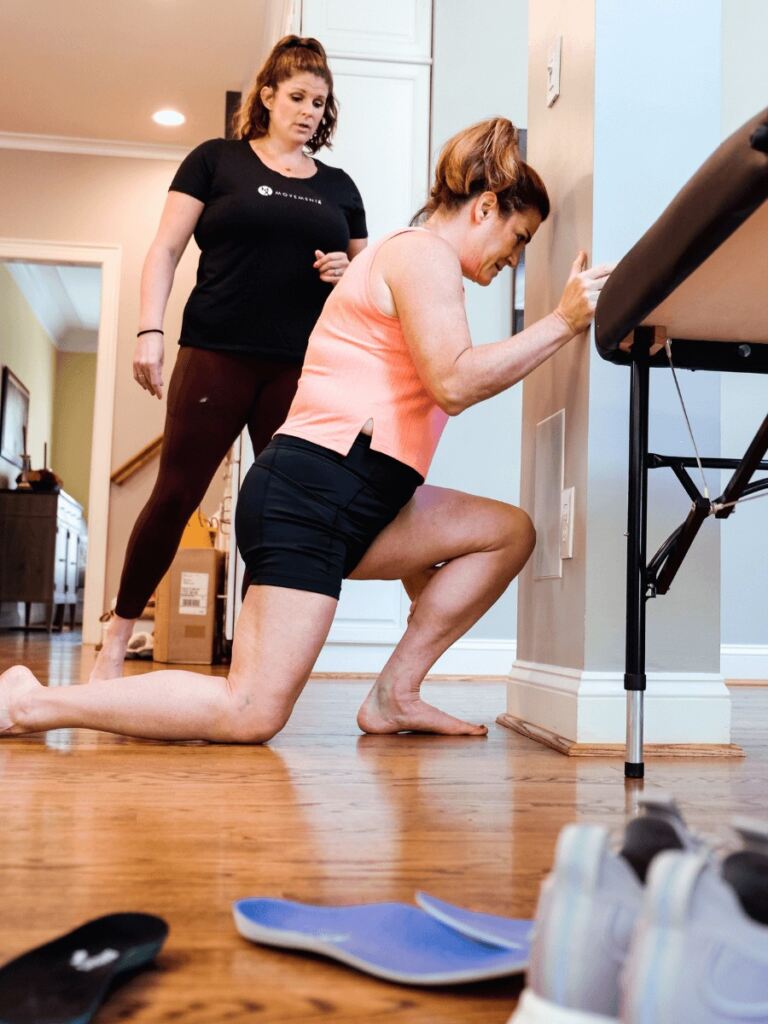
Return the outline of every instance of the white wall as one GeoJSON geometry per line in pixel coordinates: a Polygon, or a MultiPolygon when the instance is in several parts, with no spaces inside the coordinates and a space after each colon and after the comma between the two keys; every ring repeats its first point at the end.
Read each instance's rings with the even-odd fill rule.
{"type": "MultiPolygon", "coordinates": [[[[529,156],[552,192],[553,212],[530,246],[527,273],[527,310],[532,319],[547,313],[557,302],[576,249],[587,248],[592,263],[619,260],[720,140],[720,0],[530,0],[529,156]],[[561,92],[553,108],[545,107],[545,56],[558,35],[562,37],[561,92]]],[[[625,732],[624,656],[629,370],[602,361],[590,336],[573,340],[526,379],[524,387],[522,494],[525,502],[534,494],[535,425],[560,409],[565,409],[565,486],[576,486],[574,558],[563,562],[562,578],[534,580],[529,568],[521,575],[518,654],[508,688],[508,714],[558,736],[586,744],[621,743],[625,732]]],[[[649,606],[647,664],[650,676],[646,720],[647,742],[711,744],[730,741],[730,699],[719,675],[719,542],[715,529],[702,532],[671,594],[649,606]]],[[[667,371],[652,372],[651,448],[672,454],[689,449],[667,371]]],[[[685,375],[684,388],[704,449],[716,452],[719,446],[719,383],[713,374],[685,375]]],[[[649,516],[649,548],[684,517],[690,504],[673,478],[653,475],[649,516]]]]}
{"type": "MultiPolygon", "coordinates": [[[[528,26],[527,0],[487,0],[479,17],[468,17],[466,0],[435,0],[433,43],[432,146],[434,163],[443,143],[460,128],[494,115],[508,116],[519,128],[527,126],[528,26]]],[[[522,386],[472,408],[448,423],[428,478],[431,484],[456,488],[519,504],[522,386]]],[[[487,289],[465,281],[469,321],[475,345],[496,341],[509,335],[511,328],[511,275],[505,274],[487,289]]],[[[468,633],[468,637],[510,640],[516,637],[517,587],[516,583],[468,633]]]]}
{"type": "MultiPolygon", "coordinates": [[[[768,579],[768,546],[765,542],[765,527],[768,503],[767,498],[743,504],[721,527],[722,562],[721,607],[721,643],[726,646],[723,669],[729,675],[745,677],[751,674],[765,678],[768,674],[768,598],[766,583],[768,579]],[[729,645],[749,645],[753,657],[744,662],[747,652],[741,651],[738,663],[729,664],[729,645]]],[[[765,41],[768,36],[768,4],[763,0],[723,0],[722,25],[722,136],[726,137],[762,108],[768,106],[768,62],[765,51],[765,41]]],[[[768,382],[763,375],[721,374],[721,435],[723,456],[737,458],[742,455],[762,419],[768,412],[768,382]]]]}
{"type": "MultiPolygon", "coordinates": [[[[634,0],[620,4],[599,0],[596,9],[593,257],[597,262],[619,260],[649,226],[720,141],[720,0],[634,0]]],[[[589,494],[586,667],[620,669],[624,660],[624,573],[606,574],[605,566],[625,563],[627,424],[629,371],[594,356],[590,365],[589,494]]],[[[719,671],[719,527],[709,521],[696,540],[669,594],[648,603],[648,669],[719,671]]],[[[667,454],[689,454],[691,446],[669,372],[660,370],[651,372],[650,450],[667,454]]],[[[714,456],[719,455],[719,381],[717,373],[681,373],[681,384],[701,452],[714,456]]],[[[670,470],[656,470],[649,474],[649,555],[686,516],[690,502],[670,470]]]]}
{"type": "MultiPolygon", "coordinates": [[[[531,0],[529,10],[528,155],[546,183],[553,209],[528,248],[526,275],[526,325],[546,316],[555,308],[577,252],[582,248],[592,256],[594,95],[594,0],[531,0]],[[561,96],[551,108],[546,105],[546,55],[555,36],[562,36],[561,96]]],[[[561,409],[565,410],[565,487],[574,486],[576,499],[574,557],[563,565],[563,578],[533,580],[532,560],[520,576],[517,657],[525,662],[555,664],[578,669],[583,665],[585,606],[587,494],[587,439],[590,397],[588,380],[590,353],[589,338],[580,335],[527,377],[523,385],[522,474],[522,505],[530,511],[534,506],[536,425],[561,409]]]]}
{"type": "MultiPolygon", "coordinates": [[[[529,111],[529,152],[552,192],[553,214],[532,243],[528,271],[530,318],[543,316],[554,306],[576,248],[586,247],[593,262],[617,260],[631,247],[719,140],[719,3],[566,2],[533,0],[529,111]],[[544,105],[544,68],[547,49],[557,34],[563,34],[562,94],[551,109],[544,105]]],[[[623,667],[625,562],[628,372],[598,359],[590,341],[578,341],[526,380],[524,445],[529,442],[522,500],[530,503],[533,491],[533,431],[536,423],[562,408],[566,410],[565,486],[576,486],[576,540],[574,558],[563,565],[563,579],[532,581],[528,569],[521,580],[520,655],[526,661],[609,670],[623,667]]],[[[649,606],[649,666],[673,668],[681,659],[682,639],[696,630],[694,609],[709,605],[718,585],[717,533],[707,525],[671,594],[649,606]]],[[[686,452],[689,447],[669,378],[653,373],[652,443],[665,450],[686,452]]],[[[719,453],[718,382],[714,375],[684,375],[683,385],[703,443],[712,454],[719,453]]],[[[650,548],[686,515],[687,499],[674,478],[657,473],[651,480],[650,548]]],[[[695,668],[718,668],[716,609],[704,617],[706,644],[696,643],[695,668]]]]}
{"type": "Polygon", "coordinates": [[[768,105],[768,62],[765,46],[768,29],[768,4],[763,0],[722,0],[722,133],[725,138],[752,116],[768,105]]]}

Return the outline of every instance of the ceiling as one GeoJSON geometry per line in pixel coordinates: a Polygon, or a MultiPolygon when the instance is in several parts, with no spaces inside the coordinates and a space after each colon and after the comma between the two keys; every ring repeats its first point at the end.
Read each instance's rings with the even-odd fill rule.
{"type": "Polygon", "coordinates": [[[286,10],[285,0],[175,0],[3,0],[0,4],[0,64],[3,68],[4,89],[0,91],[0,132],[36,134],[190,147],[207,138],[224,134],[225,91],[239,91],[247,84],[275,37],[272,33],[286,10]],[[186,124],[168,129],[152,123],[151,114],[168,106],[186,114],[186,124]]]}
{"type": "Polygon", "coordinates": [[[58,349],[73,352],[97,352],[100,305],[101,275],[99,268],[68,265],[56,265],[13,261],[4,264],[38,320],[58,349]]]}

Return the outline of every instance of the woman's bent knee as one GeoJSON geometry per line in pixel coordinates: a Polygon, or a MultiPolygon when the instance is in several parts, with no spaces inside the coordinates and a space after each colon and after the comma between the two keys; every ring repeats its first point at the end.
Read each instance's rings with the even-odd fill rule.
{"type": "Polygon", "coordinates": [[[522,509],[515,507],[517,530],[517,536],[521,545],[526,552],[526,559],[533,552],[536,542],[536,531],[533,523],[529,515],[522,509]]]}
{"type": "Polygon", "coordinates": [[[267,742],[280,732],[289,718],[290,710],[285,711],[281,709],[269,710],[255,706],[251,705],[248,698],[240,699],[233,697],[223,727],[223,742],[246,744],[258,744],[267,742]]]}
{"type": "Polygon", "coordinates": [[[533,551],[536,540],[536,532],[532,521],[527,513],[519,507],[504,503],[498,502],[499,509],[498,528],[500,542],[504,547],[516,549],[526,560],[533,551]]]}

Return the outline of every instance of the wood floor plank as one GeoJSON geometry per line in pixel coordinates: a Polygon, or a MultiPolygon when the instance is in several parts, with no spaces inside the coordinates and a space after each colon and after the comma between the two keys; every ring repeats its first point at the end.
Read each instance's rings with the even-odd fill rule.
{"type": "MultiPolygon", "coordinates": [[[[219,1024],[240,1021],[417,1024],[504,1024],[515,1004],[521,984],[513,980],[431,990],[386,984],[325,960],[254,946],[237,936],[229,906],[240,897],[266,895],[323,903],[411,899],[416,888],[483,911],[530,917],[559,829],[571,820],[596,821],[618,828],[636,804],[640,785],[624,786],[622,760],[568,758],[493,723],[506,702],[503,682],[428,683],[428,697],[455,713],[490,723],[487,739],[416,736],[365,737],[355,728],[355,713],[369,681],[322,679],[311,682],[286,730],[268,746],[250,748],[145,742],[74,729],[0,742],[0,863],[4,912],[0,920],[0,961],[101,913],[143,909],[166,917],[172,930],[157,967],[122,986],[101,1009],[99,1024],[130,1020],[139,1024],[219,1024]]],[[[736,813],[768,817],[768,690],[740,687],[734,694],[734,740],[745,749],[745,759],[654,761],[646,783],[675,793],[693,826],[722,846],[729,842],[728,819],[736,813]]],[[[82,659],[76,637],[0,633],[0,665],[24,661],[54,686],[86,677],[92,655],[82,659]]],[[[128,671],[145,671],[147,665],[133,663],[128,671]]]]}

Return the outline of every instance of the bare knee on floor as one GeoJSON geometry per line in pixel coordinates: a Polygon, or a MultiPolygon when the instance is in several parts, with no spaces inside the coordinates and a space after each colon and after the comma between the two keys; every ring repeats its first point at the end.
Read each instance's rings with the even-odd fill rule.
{"type": "Polygon", "coordinates": [[[244,692],[235,688],[230,694],[222,728],[225,742],[256,744],[267,742],[283,729],[293,709],[278,702],[274,703],[261,699],[258,693],[244,692]]]}

